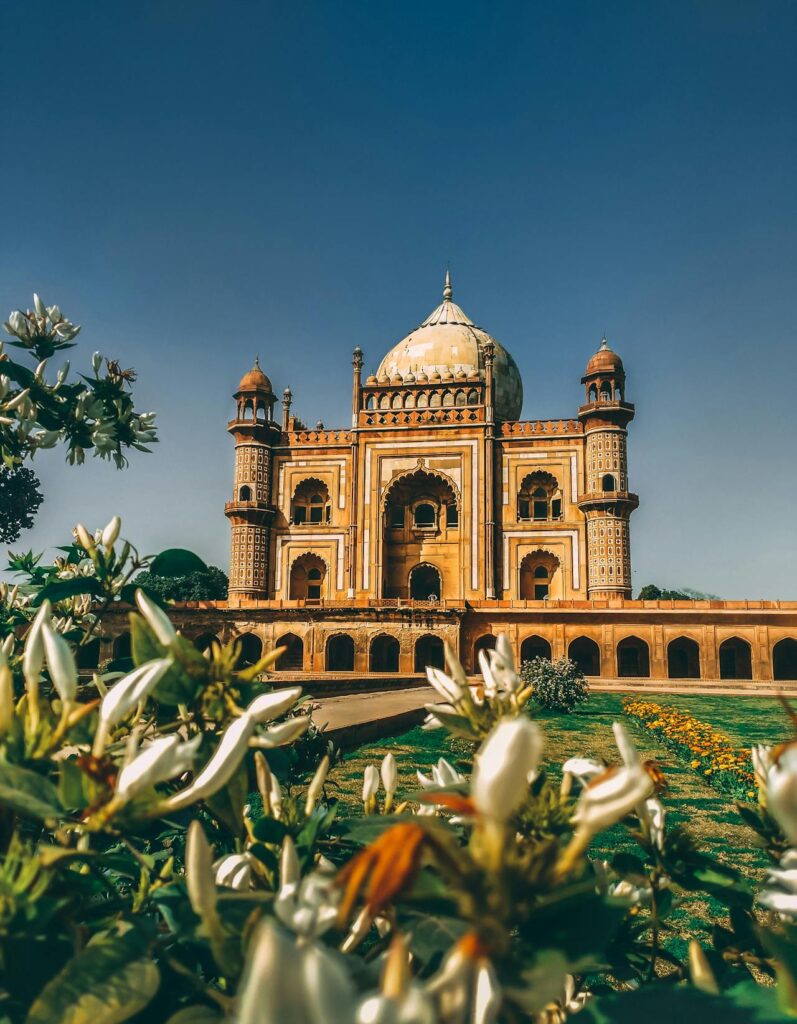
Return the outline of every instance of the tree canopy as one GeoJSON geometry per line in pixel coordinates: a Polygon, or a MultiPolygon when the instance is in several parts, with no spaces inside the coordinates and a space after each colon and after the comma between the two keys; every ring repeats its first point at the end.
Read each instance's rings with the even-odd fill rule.
{"type": "Polygon", "coordinates": [[[40,481],[30,469],[21,466],[11,469],[0,466],[0,543],[10,543],[16,541],[23,530],[30,529],[43,498],[39,489],[40,481]]]}
{"type": "Polygon", "coordinates": [[[185,575],[168,577],[157,575],[147,570],[142,571],[135,579],[135,585],[156,594],[164,600],[185,601],[220,600],[226,599],[228,590],[228,577],[220,568],[209,565],[206,570],[194,572],[185,575]]]}

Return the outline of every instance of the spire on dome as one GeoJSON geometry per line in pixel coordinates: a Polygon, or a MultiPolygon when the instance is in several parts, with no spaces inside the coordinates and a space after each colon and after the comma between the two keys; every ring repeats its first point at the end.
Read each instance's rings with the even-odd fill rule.
{"type": "Polygon", "coordinates": [[[608,349],[608,345],[606,335],[604,334],[602,338],[602,340],[600,348],[601,351],[604,351],[608,349]]]}
{"type": "Polygon", "coordinates": [[[451,285],[450,270],[447,268],[446,272],[445,283],[443,294],[444,301],[451,301],[453,297],[453,290],[451,285]]]}

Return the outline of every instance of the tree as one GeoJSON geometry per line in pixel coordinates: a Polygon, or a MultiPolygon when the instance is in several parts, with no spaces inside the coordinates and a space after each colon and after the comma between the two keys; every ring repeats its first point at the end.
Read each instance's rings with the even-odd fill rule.
{"type": "Polygon", "coordinates": [[[43,497],[39,490],[40,482],[34,473],[28,468],[19,466],[13,469],[0,467],[0,543],[10,543],[16,541],[23,530],[30,529],[43,497]]]}
{"type": "Polygon", "coordinates": [[[135,579],[135,584],[157,595],[164,600],[184,601],[225,600],[228,592],[228,576],[217,567],[208,566],[206,571],[193,572],[186,575],[173,577],[159,576],[147,570],[142,571],[135,579]]]}
{"type": "Polygon", "coordinates": [[[688,588],[683,588],[679,590],[660,589],[657,585],[650,584],[643,587],[638,594],[638,600],[707,600],[716,598],[717,595],[702,592],[688,588]]]}

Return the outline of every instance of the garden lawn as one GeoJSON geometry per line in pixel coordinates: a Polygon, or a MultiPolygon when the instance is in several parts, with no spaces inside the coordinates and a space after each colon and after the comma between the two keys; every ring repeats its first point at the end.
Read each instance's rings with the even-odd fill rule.
{"type": "MultiPolygon", "coordinates": [[[[636,741],[643,759],[653,759],[661,766],[670,786],[664,799],[670,824],[685,824],[706,851],[760,881],[768,859],[754,844],[755,834],[741,822],[733,802],[713,788],[645,730],[622,713],[622,694],[593,693],[587,703],[569,716],[539,712],[533,715],[545,732],[545,758],[552,776],[559,777],[561,764],[570,756],[581,755],[616,763],[619,759],[610,725],[616,720],[623,721],[636,741]]],[[[399,798],[417,793],[416,767],[426,774],[441,755],[468,773],[469,745],[449,738],[444,730],[425,731],[416,727],[405,734],[351,751],[333,770],[330,776],[346,809],[359,809],[363,770],[367,764],[378,764],[386,752],[393,751],[399,768],[399,798]]],[[[726,732],[739,747],[783,741],[793,733],[777,699],[766,698],[662,696],[645,694],[645,699],[680,708],[726,732]]],[[[723,908],[708,898],[688,898],[674,914],[673,923],[680,931],[672,951],[685,954],[685,940],[699,932],[698,923],[723,916],[723,908]]],[[[634,851],[635,845],[622,826],[616,826],[597,838],[590,852],[591,856],[609,858],[618,851],[634,851]]]]}

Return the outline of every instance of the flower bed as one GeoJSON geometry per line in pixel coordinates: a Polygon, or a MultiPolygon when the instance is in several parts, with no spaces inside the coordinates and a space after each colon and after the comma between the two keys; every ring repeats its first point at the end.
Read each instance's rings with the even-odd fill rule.
{"type": "Polygon", "coordinates": [[[706,723],[679,709],[660,705],[649,701],[628,698],[623,701],[623,711],[639,722],[661,742],[672,750],[696,772],[714,787],[738,799],[746,800],[755,798],[755,780],[750,751],[737,749],[726,735],[706,723]]]}

